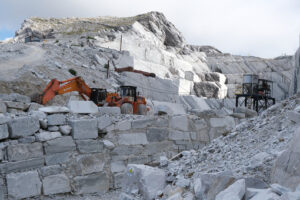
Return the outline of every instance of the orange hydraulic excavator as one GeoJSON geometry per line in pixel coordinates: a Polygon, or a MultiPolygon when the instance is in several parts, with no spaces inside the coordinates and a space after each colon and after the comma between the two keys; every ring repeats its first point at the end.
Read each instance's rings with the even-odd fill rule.
{"type": "Polygon", "coordinates": [[[116,93],[107,93],[106,89],[96,88],[90,88],[81,77],[75,77],[70,79],[62,81],[58,81],[57,79],[52,79],[48,84],[44,90],[42,94],[36,94],[32,96],[32,101],[45,105],[49,101],[57,95],[59,95],[74,91],[77,91],[84,100],[89,100],[93,101],[96,105],[101,106],[107,105],[108,106],[115,106],[121,108],[121,113],[126,114],[136,114],[145,115],[147,112],[146,102],[145,98],[141,96],[137,96],[136,91],[136,87],[130,86],[120,86],[120,94],[116,93]]]}

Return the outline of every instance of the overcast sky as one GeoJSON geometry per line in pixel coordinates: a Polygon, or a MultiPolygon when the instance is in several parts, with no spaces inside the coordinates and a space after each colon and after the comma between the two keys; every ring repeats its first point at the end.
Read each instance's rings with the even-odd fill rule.
{"type": "Polygon", "coordinates": [[[300,23],[300,0],[0,0],[0,39],[11,37],[18,28],[24,19],[31,16],[48,17],[85,17],[108,16],[131,16],[151,11],[158,11],[163,12],[168,19],[182,32],[188,43],[198,45],[211,45],[225,52],[242,55],[250,55],[264,57],[274,57],[286,54],[290,55],[294,54],[299,45],[300,23]]]}

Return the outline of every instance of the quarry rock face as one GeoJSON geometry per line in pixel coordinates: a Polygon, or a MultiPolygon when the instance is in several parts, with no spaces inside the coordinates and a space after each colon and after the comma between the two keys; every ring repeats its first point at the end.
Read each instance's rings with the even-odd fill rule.
{"type": "Polygon", "coordinates": [[[274,166],[272,173],[272,182],[275,183],[279,183],[279,184],[287,187],[292,189],[296,189],[297,185],[300,184],[300,180],[299,175],[297,172],[300,165],[299,162],[299,151],[298,149],[299,145],[300,133],[300,129],[295,130],[295,136],[291,142],[290,147],[279,156],[274,166]]]}
{"type": "Polygon", "coordinates": [[[112,199],[154,199],[183,200],[204,199],[252,199],[299,199],[298,155],[299,95],[291,96],[298,88],[299,51],[295,54],[295,59],[289,56],[267,59],[250,56],[240,56],[223,53],[214,47],[190,45],[186,43],[182,34],[162,13],[151,12],[146,14],[124,18],[115,17],[48,19],[33,18],[25,20],[13,41],[0,44],[0,174],[0,199],[7,196],[12,199],[37,198],[71,198],[112,199]],[[120,107],[99,107],[88,101],[84,101],[77,92],[57,95],[44,106],[33,102],[27,95],[43,91],[49,80],[55,78],[61,82],[73,76],[81,76],[90,88],[103,88],[110,92],[117,92],[120,85],[136,86],[138,94],[146,98],[149,111],[146,116],[121,114],[120,107]],[[236,88],[242,83],[243,75],[248,73],[254,74],[273,81],[273,95],[279,103],[260,113],[241,107],[235,108],[235,99],[236,88]],[[129,67],[155,74],[155,78],[132,72],[116,72],[115,68],[129,67]],[[35,37],[46,42],[24,43],[24,38],[29,36],[35,37]],[[124,40],[120,49],[121,35],[124,40]],[[105,196],[113,193],[113,197],[105,196]],[[10,68],[12,62],[15,68],[10,68]]]}

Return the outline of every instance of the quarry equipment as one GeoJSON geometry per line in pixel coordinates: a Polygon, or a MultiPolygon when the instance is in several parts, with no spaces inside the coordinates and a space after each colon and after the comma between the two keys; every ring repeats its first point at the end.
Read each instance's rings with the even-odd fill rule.
{"type": "Polygon", "coordinates": [[[133,86],[121,86],[119,90],[119,95],[108,95],[106,101],[108,104],[108,106],[116,106],[121,108],[121,113],[132,114],[146,115],[146,114],[148,110],[146,106],[146,99],[143,97],[138,95],[136,91],[137,88],[133,86]]]}
{"type": "Polygon", "coordinates": [[[273,82],[269,80],[265,79],[259,79],[258,75],[251,74],[247,74],[243,76],[243,81],[241,93],[236,93],[236,107],[242,106],[243,105],[246,107],[251,108],[251,107],[258,112],[265,109],[274,104],[275,104],[275,98],[272,97],[273,86],[273,82]]]}
{"type": "Polygon", "coordinates": [[[125,72],[129,72],[138,73],[143,75],[147,77],[151,77],[155,78],[156,76],[156,74],[155,73],[151,73],[140,70],[136,70],[132,67],[126,67],[122,68],[115,68],[115,71],[120,73],[125,72]]]}
{"type": "Polygon", "coordinates": [[[34,94],[32,97],[32,101],[45,105],[45,104],[56,96],[74,91],[77,91],[81,97],[85,100],[90,100],[94,102],[97,106],[102,106],[121,107],[121,114],[137,114],[144,115],[147,113],[146,100],[143,96],[138,96],[136,91],[136,87],[130,86],[122,86],[119,88],[119,92],[113,93],[109,93],[106,89],[98,88],[90,88],[81,77],[75,77],[63,81],[59,81],[56,79],[52,79],[48,84],[44,90],[42,94],[34,94]]]}

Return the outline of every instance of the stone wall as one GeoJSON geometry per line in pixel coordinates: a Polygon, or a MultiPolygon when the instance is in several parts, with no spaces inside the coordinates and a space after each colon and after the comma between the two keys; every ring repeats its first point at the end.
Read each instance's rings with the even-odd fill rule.
{"type": "Polygon", "coordinates": [[[234,118],[212,110],[199,112],[195,115],[149,116],[119,115],[120,111],[116,108],[100,108],[99,113],[86,115],[70,113],[66,107],[41,107],[32,103],[25,103],[26,99],[18,99],[24,102],[4,101],[2,114],[0,114],[0,199],[10,198],[19,199],[37,196],[45,196],[66,193],[82,194],[93,193],[104,193],[111,188],[120,188],[124,170],[128,164],[144,164],[153,165],[158,164],[161,156],[172,157],[183,150],[196,149],[202,148],[213,139],[234,129],[236,123],[234,118]],[[15,107],[13,113],[5,112],[13,106],[15,107]],[[25,109],[19,105],[27,105],[25,109]]]}

